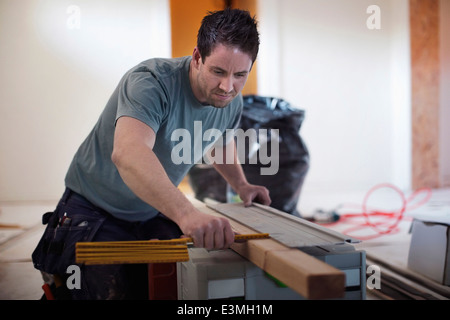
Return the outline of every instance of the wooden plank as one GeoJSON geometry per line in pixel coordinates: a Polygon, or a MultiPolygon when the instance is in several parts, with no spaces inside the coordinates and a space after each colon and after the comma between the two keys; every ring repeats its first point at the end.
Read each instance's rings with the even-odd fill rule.
{"type": "Polygon", "coordinates": [[[312,246],[323,246],[350,243],[358,243],[360,241],[330,229],[270,207],[257,204],[256,203],[249,208],[245,208],[242,203],[220,203],[216,204],[207,204],[209,207],[225,216],[238,221],[241,224],[259,231],[259,232],[270,233],[272,238],[289,247],[298,248],[312,246]]]}
{"type": "MultiPolygon", "coordinates": [[[[272,239],[261,239],[257,240],[249,240],[243,243],[234,243],[231,248],[242,256],[252,262],[257,266],[284,283],[292,289],[308,299],[325,299],[340,298],[344,296],[345,290],[345,274],[341,271],[297,249],[290,248],[272,239]]],[[[224,217],[223,215],[216,211],[209,208],[202,202],[195,199],[190,199],[194,206],[200,211],[214,215],[224,217]]],[[[256,232],[234,220],[229,220],[235,232],[244,234],[248,233],[256,232]]]]}
{"type": "Polygon", "coordinates": [[[268,252],[266,259],[265,271],[272,275],[276,275],[276,278],[284,283],[289,284],[291,288],[296,288],[301,291],[302,295],[311,299],[319,299],[343,297],[345,289],[345,277],[343,273],[337,269],[313,257],[306,254],[299,250],[293,250],[285,251],[272,251],[268,252]]]}
{"type": "Polygon", "coordinates": [[[440,59],[439,55],[440,49],[440,31],[439,0],[410,0],[409,5],[410,9],[411,73],[412,97],[411,95],[412,110],[411,114],[412,120],[412,188],[417,189],[425,187],[432,188],[440,187],[439,174],[440,170],[439,155],[440,151],[439,134],[440,100],[440,59]]]}

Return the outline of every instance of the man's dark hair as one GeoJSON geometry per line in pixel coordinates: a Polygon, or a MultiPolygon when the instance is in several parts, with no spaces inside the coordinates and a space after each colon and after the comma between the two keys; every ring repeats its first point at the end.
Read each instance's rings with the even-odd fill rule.
{"type": "Polygon", "coordinates": [[[201,26],[198,33],[197,42],[197,46],[203,61],[210,55],[216,45],[221,44],[226,46],[237,47],[241,51],[250,55],[254,64],[257,57],[259,49],[259,34],[257,28],[257,23],[254,17],[251,17],[249,12],[244,10],[228,8],[222,11],[209,12],[209,14],[203,18],[201,26]]]}

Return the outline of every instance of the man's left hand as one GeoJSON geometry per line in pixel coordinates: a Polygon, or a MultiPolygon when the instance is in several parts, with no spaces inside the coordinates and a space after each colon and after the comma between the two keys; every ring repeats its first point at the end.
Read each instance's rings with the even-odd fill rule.
{"type": "Polygon", "coordinates": [[[236,191],[243,202],[245,207],[249,207],[254,202],[256,202],[265,205],[270,205],[271,201],[268,189],[262,186],[249,184],[246,184],[240,188],[236,191]]]}

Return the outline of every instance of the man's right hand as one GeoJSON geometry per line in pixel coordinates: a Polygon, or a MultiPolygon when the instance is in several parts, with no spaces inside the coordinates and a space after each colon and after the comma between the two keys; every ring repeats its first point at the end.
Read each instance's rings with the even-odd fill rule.
{"type": "Polygon", "coordinates": [[[202,212],[195,209],[182,217],[179,225],[185,236],[193,238],[194,246],[204,248],[208,250],[217,249],[224,249],[229,248],[234,241],[234,233],[229,222],[226,218],[216,217],[202,212]]]}

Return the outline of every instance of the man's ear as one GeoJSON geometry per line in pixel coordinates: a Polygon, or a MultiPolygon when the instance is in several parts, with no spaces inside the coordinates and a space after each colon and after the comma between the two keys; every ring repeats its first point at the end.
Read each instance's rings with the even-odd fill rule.
{"type": "Polygon", "coordinates": [[[202,58],[199,50],[198,47],[195,47],[192,56],[192,60],[193,62],[195,67],[198,68],[201,62],[202,62],[202,58]]]}

